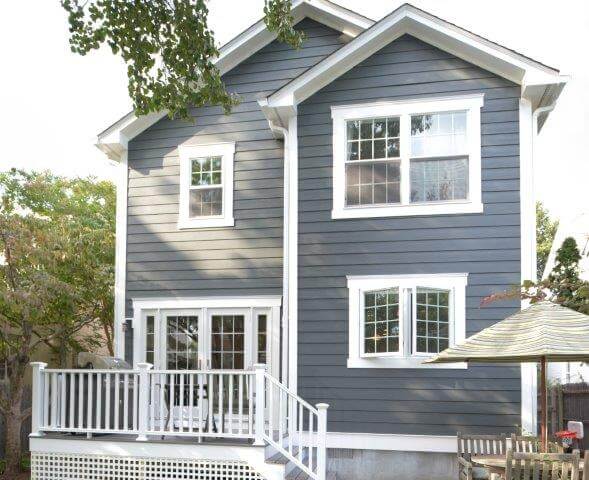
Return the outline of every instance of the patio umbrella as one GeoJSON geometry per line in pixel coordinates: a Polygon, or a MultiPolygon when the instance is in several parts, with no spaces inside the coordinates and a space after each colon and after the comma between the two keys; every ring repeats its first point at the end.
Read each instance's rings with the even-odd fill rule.
{"type": "Polygon", "coordinates": [[[546,369],[546,362],[589,361],[589,316],[547,301],[542,301],[516,313],[470,337],[460,344],[445,350],[424,363],[452,363],[457,362],[480,363],[541,363],[541,408],[542,412],[541,427],[542,444],[545,451],[547,446],[546,369]]]}

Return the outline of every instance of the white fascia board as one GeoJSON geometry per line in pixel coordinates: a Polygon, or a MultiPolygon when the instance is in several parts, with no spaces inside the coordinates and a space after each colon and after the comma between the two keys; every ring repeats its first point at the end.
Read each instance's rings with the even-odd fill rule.
{"type": "Polygon", "coordinates": [[[284,106],[303,101],[336,78],[402,35],[409,34],[426,42],[521,85],[528,84],[544,85],[562,83],[562,77],[557,71],[482,38],[409,5],[404,5],[381,20],[368,30],[284,87],[273,94],[267,99],[270,107],[284,106]]]}

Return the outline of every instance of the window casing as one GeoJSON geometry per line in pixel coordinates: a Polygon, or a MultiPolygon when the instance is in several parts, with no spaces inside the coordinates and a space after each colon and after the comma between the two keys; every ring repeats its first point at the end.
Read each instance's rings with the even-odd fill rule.
{"type": "Polygon", "coordinates": [[[180,188],[179,217],[178,224],[179,228],[200,228],[230,226],[234,226],[233,211],[233,167],[235,143],[222,143],[221,144],[199,145],[183,145],[179,147],[180,157],[180,188]]]}
{"type": "MultiPolygon", "coordinates": [[[[349,368],[435,368],[440,366],[422,364],[423,360],[465,339],[465,293],[467,274],[456,274],[378,276],[348,276],[349,300],[349,368]]],[[[445,368],[465,368],[461,363],[445,368]]]]}
{"type": "Polygon", "coordinates": [[[483,104],[483,94],[436,99],[384,102],[380,103],[332,107],[333,131],[333,218],[354,218],[482,212],[481,191],[481,156],[480,111],[483,104]]]}

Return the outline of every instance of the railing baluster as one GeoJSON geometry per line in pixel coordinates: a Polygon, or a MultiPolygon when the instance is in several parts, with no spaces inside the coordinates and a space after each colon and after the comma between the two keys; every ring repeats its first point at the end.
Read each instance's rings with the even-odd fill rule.
{"type": "Polygon", "coordinates": [[[224,433],[225,429],[224,423],[223,406],[223,374],[219,373],[218,376],[219,387],[218,389],[219,393],[218,414],[219,419],[218,422],[218,429],[219,433],[224,433]]]}
{"type": "Polygon", "coordinates": [[[309,437],[308,444],[308,465],[310,470],[313,471],[313,456],[314,434],[314,430],[313,412],[309,410],[309,414],[308,416],[309,420],[308,433],[309,437]]]}
{"type": "Polygon", "coordinates": [[[287,394],[288,403],[287,412],[288,419],[287,424],[288,446],[289,453],[292,457],[293,451],[293,437],[292,433],[293,427],[292,423],[294,422],[292,417],[294,409],[294,398],[287,394]]]}
{"type": "Polygon", "coordinates": [[[87,422],[86,429],[92,429],[92,410],[93,390],[93,386],[92,373],[87,373],[86,377],[87,383],[87,412],[86,412],[87,422]]]}
{"type": "Polygon", "coordinates": [[[95,428],[102,429],[102,420],[101,416],[102,404],[102,374],[98,373],[96,375],[96,401],[95,424],[95,428]]]}
{"type": "Polygon", "coordinates": [[[252,436],[253,432],[253,428],[254,406],[253,397],[254,383],[255,377],[249,375],[246,377],[246,381],[248,392],[248,435],[252,436]]]}
{"type": "Polygon", "coordinates": [[[127,431],[129,425],[128,421],[129,415],[128,402],[129,398],[128,394],[129,386],[129,374],[124,372],[123,376],[124,380],[123,387],[123,403],[124,401],[123,408],[123,431],[127,431]]]}
{"type": "Polygon", "coordinates": [[[154,379],[154,374],[149,374],[151,375],[150,390],[150,416],[148,424],[149,431],[155,431],[155,413],[156,391],[156,382],[152,380],[154,379]]]}
{"type": "Polygon", "coordinates": [[[208,411],[209,421],[208,419],[209,434],[213,434],[214,414],[214,390],[213,375],[209,373],[208,378],[208,411]]]}
{"type": "Polygon", "coordinates": [[[194,397],[194,373],[188,373],[189,381],[188,393],[189,397],[189,432],[192,433],[193,431],[193,419],[194,397]]]}
{"type": "Polygon", "coordinates": [[[138,429],[139,397],[139,375],[134,373],[133,378],[133,386],[134,384],[133,393],[133,430],[137,431],[138,429]]]}
{"type": "Polygon", "coordinates": [[[165,390],[165,385],[167,381],[167,375],[164,373],[160,373],[160,382],[159,389],[160,387],[159,398],[160,396],[159,403],[159,428],[160,432],[163,432],[165,426],[164,417],[164,412],[165,390]]]}
{"type": "Polygon", "coordinates": [[[106,372],[105,377],[105,429],[108,430],[111,428],[111,423],[110,419],[111,417],[110,413],[111,409],[111,374],[106,372]]]}
{"type": "Polygon", "coordinates": [[[228,431],[229,435],[233,435],[233,374],[229,374],[228,377],[228,431]]]}
{"type": "Polygon", "coordinates": [[[179,431],[183,431],[184,413],[184,374],[180,373],[179,378],[179,408],[178,406],[179,414],[179,431]]]}
{"type": "Polygon", "coordinates": [[[78,400],[77,404],[78,412],[78,422],[77,429],[84,429],[83,422],[83,403],[84,397],[83,399],[84,387],[84,378],[83,373],[78,373],[78,400]]]}
{"type": "Polygon", "coordinates": [[[43,416],[43,422],[42,422],[44,426],[50,426],[49,408],[50,398],[49,394],[50,388],[50,381],[51,375],[47,373],[43,373],[44,383],[43,387],[44,391],[44,395],[43,416]]]}
{"type": "MultiPolygon", "coordinates": [[[[201,437],[204,430],[203,426],[204,392],[204,374],[198,372],[197,376],[198,382],[198,419],[199,433],[201,437]]],[[[209,415],[209,424],[211,423],[209,415]]]]}
{"type": "Polygon", "coordinates": [[[75,426],[75,389],[76,377],[75,373],[70,373],[70,381],[69,404],[69,428],[74,430],[75,426]]]}
{"type": "Polygon", "coordinates": [[[273,383],[268,379],[268,394],[269,400],[268,398],[269,404],[268,412],[269,418],[269,436],[272,442],[274,439],[274,419],[275,415],[274,406],[274,400],[273,383]]]}
{"type": "Polygon", "coordinates": [[[67,373],[62,373],[60,376],[60,425],[61,429],[66,428],[66,391],[67,377],[67,373]]]}
{"type": "Polygon", "coordinates": [[[298,459],[302,464],[303,458],[303,424],[304,426],[303,418],[304,420],[303,413],[303,407],[302,403],[299,403],[298,416],[298,422],[299,426],[298,433],[298,438],[299,442],[298,443],[299,447],[298,452],[298,459]]]}
{"type": "Polygon", "coordinates": [[[238,376],[238,431],[238,435],[242,435],[243,433],[243,382],[244,376],[240,373],[238,376]]]}
{"type": "Polygon", "coordinates": [[[168,424],[168,429],[170,432],[174,430],[174,388],[175,380],[174,376],[171,372],[169,375],[169,401],[168,416],[167,420],[168,424]]]}
{"type": "Polygon", "coordinates": [[[120,375],[117,371],[114,376],[115,389],[114,394],[114,407],[113,405],[115,415],[114,416],[114,421],[113,430],[119,430],[120,426],[120,375]]]}
{"type": "Polygon", "coordinates": [[[279,400],[278,417],[278,442],[282,447],[283,443],[283,437],[284,433],[283,428],[283,393],[281,389],[278,389],[279,400]]]}
{"type": "Polygon", "coordinates": [[[57,373],[51,373],[51,391],[50,395],[51,401],[51,422],[50,424],[53,429],[57,426],[57,408],[58,404],[57,391],[57,373]]]}

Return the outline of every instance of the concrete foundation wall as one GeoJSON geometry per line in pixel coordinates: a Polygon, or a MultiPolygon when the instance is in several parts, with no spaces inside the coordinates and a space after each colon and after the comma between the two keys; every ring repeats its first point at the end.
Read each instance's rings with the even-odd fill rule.
{"type": "Polygon", "coordinates": [[[451,453],[437,453],[390,451],[340,449],[329,449],[328,454],[328,471],[336,474],[337,480],[358,480],[362,479],[379,480],[455,480],[458,475],[456,459],[456,455],[451,453]]]}

